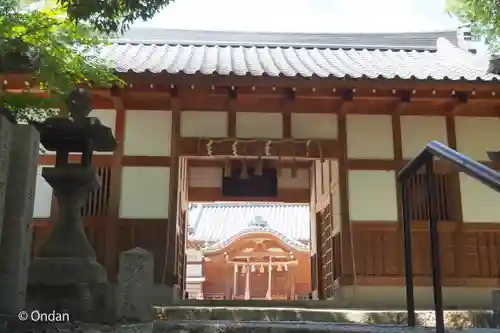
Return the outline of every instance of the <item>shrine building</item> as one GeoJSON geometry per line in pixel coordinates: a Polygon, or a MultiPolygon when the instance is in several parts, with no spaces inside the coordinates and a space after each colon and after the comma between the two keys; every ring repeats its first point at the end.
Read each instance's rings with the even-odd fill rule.
{"type": "MultiPolygon", "coordinates": [[[[103,186],[91,194],[83,210],[87,235],[111,282],[116,282],[120,252],[139,246],[154,254],[157,290],[175,297],[196,286],[187,277],[188,265],[202,261],[204,283],[196,288],[209,297],[244,298],[297,298],[309,291],[314,299],[332,300],[332,307],[402,308],[405,304],[403,239],[400,197],[396,180],[396,173],[431,140],[436,140],[498,171],[500,165],[489,160],[486,151],[500,150],[500,76],[489,73],[490,59],[475,52],[472,41],[460,31],[372,34],[251,33],[163,30],[144,28],[131,30],[102,49],[100,54],[127,84],[109,89],[93,87],[93,115],[111,128],[119,145],[113,154],[97,154],[93,160],[103,186]],[[298,207],[309,228],[293,236],[297,216],[261,213],[224,213],[226,205],[277,204],[276,212],[287,204],[298,207]]],[[[499,287],[500,265],[500,196],[442,161],[435,162],[444,303],[447,308],[489,308],[491,291],[499,287]]],[[[423,173],[412,178],[410,192],[414,268],[417,307],[432,308],[432,300],[427,208],[423,173]]],[[[40,175],[37,186],[34,220],[33,256],[50,233],[58,209],[51,190],[40,175]]],[[[25,90],[29,78],[22,75],[4,76],[4,89],[15,91],[25,90]]],[[[40,157],[40,167],[54,165],[55,155],[48,153],[40,157]]],[[[78,161],[79,155],[71,155],[71,161],[78,161]]]]}
{"type": "Polygon", "coordinates": [[[305,204],[261,203],[194,203],[189,209],[188,222],[186,290],[189,294],[189,298],[218,299],[279,299],[291,300],[307,298],[310,291],[310,268],[309,257],[310,227],[309,206],[305,204]]]}

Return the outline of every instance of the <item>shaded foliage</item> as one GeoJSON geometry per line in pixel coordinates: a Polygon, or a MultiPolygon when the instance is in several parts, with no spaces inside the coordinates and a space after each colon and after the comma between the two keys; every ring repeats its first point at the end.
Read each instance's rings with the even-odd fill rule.
{"type": "Polygon", "coordinates": [[[56,7],[33,10],[21,10],[23,4],[18,0],[0,0],[0,74],[19,73],[25,73],[32,77],[26,84],[23,92],[0,89],[0,107],[11,111],[21,118],[42,118],[51,113],[49,109],[62,105],[68,93],[74,90],[78,84],[84,83],[105,86],[118,81],[110,67],[99,58],[99,49],[105,41],[105,36],[97,32],[90,26],[76,23],[68,19],[63,9],[56,7]]]}
{"type": "Polygon", "coordinates": [[[152,18],[160,10],[169,4],[172,0],[116,0],[112,1],[92,0],[58,0],[58,2],[67,12],[70,19],[77,22],[82,21],[88,22],[95,28],[108,33],[112,32],[123,31],[128,28],[130,24],[138,19],[147,20],[152,18]]]}

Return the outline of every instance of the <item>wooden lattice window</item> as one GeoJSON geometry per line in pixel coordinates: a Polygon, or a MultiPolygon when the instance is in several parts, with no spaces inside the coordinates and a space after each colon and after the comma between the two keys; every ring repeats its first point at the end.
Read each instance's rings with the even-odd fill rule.
{"type": "MultiPolygon", "coordinates": [[[[418,173],[409,179],[408,183],[409,197],[410,201],[409,210],[411,220],[429,220],[429,214],[428,207],[426,173],[418,173]]],[[[451,191],[451,174],[433,174],[435,185],[437,202],[435,202],[438,214],[438,220],[443,221],[449,221],[453,220],[451,207],[452,207],[450,196],[451,191]]]]}
{"type": "Polygon", "coordinates": [[[83,217],[107,217],[108,215],[110,198],[111,194],[111,167],[98,167],[96,170],[101,184],[100,188],[90,193],[87,200],[81,211],[83,217]]]}
{"type": "Polygon", "coordinates": [[[333,225],[332,221],[332,217],[329,204],[321,213],[317,215],[317,222],[319,225],[319,237],[318,241],[320,245],[320,253],[319,255],[321,274],[320,278],[323,284],[321,284],[323,296],[328,298],[333,296],[334,268],[333,257],[333,248],[332,229],[333,225]]]}

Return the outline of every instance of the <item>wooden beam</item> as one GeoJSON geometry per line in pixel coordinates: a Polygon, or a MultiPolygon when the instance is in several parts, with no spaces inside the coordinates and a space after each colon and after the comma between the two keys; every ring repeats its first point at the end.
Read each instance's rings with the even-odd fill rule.
{"type": "Polygon", "coordinates": [[[222,187],[188,187],[188,200],[192,202],[207,202],[222,201],[229,202],[233,201],[238,202],[276,202],[299,203],[310,203],[310,189],[287,189],[279,188],[277,197],[229,197],[222,195],[222,187]]]}
{"type": "MultiPolygon", "coordinates": [[[[312,160],[298,160],[294,161],[290,159],[284,160],[286,159],[277,160],[279,159],[263,159],[264,165],[271,167],[277,167],[288,168],[295,167],[299,169],[305,169],[309,170],[312,164],[312,160]]],[[[188,167],[218,167],[222,168],[225,164],[225,158],[188,158],[188,167]]],[[[257,159],[254,160],[257,161],[257,159]]]]}
{"type": "MultiPolygon", "coordinates": [[[[92,166],[107,166],[112,167],[113,163],[114,155],[108,154],[94,154],[92,161],[92,166]]],[[[40,155],[39,160],[39,164],[42,165],[51,166],[55,165],[56,154],[47,154],[45,155],[40,155]]],[[[74,164],[79,164],[81,161],[81,154],[69,154],[69,163],[74,164]]]]}
{"type": "Polygon", "coordinates": [[[243,86],[250,87],[275,86],[276,88],[287,87],[303,87],[311,89],[323,87],[338,88],[369,88],[408,90],[441,90],[474,91],[478,92],[485,91],[498,91],[499,89],[496,82],[459,81],[447,80],[412,80],[390,79],[371,79],[353,80],[342,78],[336,78],[330,77],[324,78],[316,77],[306,78],[298,76],[294,77],[247,76],[229,75],[213,75],[193,74],[195,75],[180,73],[176,74],[160,73],[156,74],[148,73],[124,73],[119,75],[129,83],[136,82],[144,82],[170,84],[186,86],[194,85],[199,86],[229,86],[233,85],[238,87],[243,86]]]}
{"type": "MultiPolygon", "coordinates": [[[[269,141],[265,139],[239,139],[179,138],[179,155],[186,156],[209,156],[207,149],[207,145],[212,141],[211,148],[212,152],[212,156],[233,156],[233,145],[237,139],[238,154],[244,154],[247,156],[260,157],[265,149],[265,145],[269,141]]],[[[318,158],[336,158],[338,155],[338,140],[313,140],[308,146],[307,141],[303,140],[288,141],[286,140],[271,140],[270,152],[272,157],[285,156],[296,156],[296,158],[307,158],[311,159],[318,158]]]]}

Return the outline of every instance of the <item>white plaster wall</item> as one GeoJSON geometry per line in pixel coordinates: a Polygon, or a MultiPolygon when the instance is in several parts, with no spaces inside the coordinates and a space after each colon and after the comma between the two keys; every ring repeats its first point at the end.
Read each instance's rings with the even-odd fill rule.
{"type": "Polygon", "coordinates": [[[127,110],[125,114],[124,147],[124,155],[131,156],[169,156],[171,151],[171,138],[172,116],[171,111],[167,111],[157,110],[153,111],[135,110],[127,110]]]}
{"type": "Polygon", "coordinates": [[[42,168],[47,166],[38,166],[37,172],[36,185],[34,204],[33,218],[46,218],[50,217],[52,197],[53,191],[51,187],[42,176],[42,168]]]}
{"type": "Polygon", "coordinates": [[[188,182],[190,187],[199,187],[208,188],[217,187],[217,188],[222,186],[222,182],[223,170],[221,167],[189,167],[188,174],[188,182]]]}
{"type": "Polygon", "coordinates": [[[336,139],[338,135],[338,128],[337,115],[333,114],[296,113],[291,113],[291,134],[293,138],[304,139],[336,139]]]}
{"type": "Polygon", "coordinates": [[[455,117],[455,123],[457,139],[457,150],[461,153],[466,155],[476,160],[483,161],[489,160],[485,152],[489,151],[500,150],[500,118],[493,118],[455,117]]]}
{"type": "Polygon", "coordinates": [[[463,173],[459,175],[460,182],[461,196],[462,210],[464,222],[500,222],[500,193],[498,193],[463,173]]]}
{"type": "Polygon", "coordinates": [[[186,249],[186,254],[188,263],[189,262],[197,262],[202,261],[203,255],[201,251],[202,250],[194,249],[186,249]]]}
{"type": "Polygon", "coordinates": [[[168,218],[169,209],[170,171],[170,167],[124,167],[122,171],[122,180],[119,217],[123,218],[152,219],[159,218],[163,219],[168,218]]]}
{"type": "Polygon", "coordinates": [[[445,117],[435,116],[400,116],[401,125],[402,147],[403,158],[410,159],[417,155],[430,141],[436,140],[446,145],[447,145],[447,138],[446,121],[445,117]]]}
{"type": "Polygon", "coordinates": [[[116,110],[110,109],[95,109],[88,115],[92,117],[97,117],[101,122],[104,125],[108,127],[112,130],[113,135],[115,135],[116,125],[116,110]]]}
{"type": "Polygon", "coordinates": [[[349,158],[382,159],[393,159],[394,155],[393,145],[392,124],[391,117],[386,115],[348,115],[346,120],[347,134],[347,149],[349,158]]]}
{"type": "Polygon", "coordinates": [[[297,169],[297,173],[296,178],[292,177],[290,168],[283,168],[280,176],[278,179],[278,188],[301,189],[305,189],[309,188],[310,184],[309,175],[309,169],[297,169]]]}
{"type": "Polygon", "coordinates": [[[181,128],[180,133],[182,137],[197,137],[220,138],[224,138],[228,136],[228,116],[227,112],[219,111],[181,111],[181,128]]]}
{"type": "Polygon", "coordinates": [[[380,171],[350,170],[348,175],[349,193],[349,207],[350,219],[354,221],[372,220],[379,221],[397,221],[398,217],[397,207],[396,184],[394,171],[380,171]]]}
{"type": "Polygon", "coordinates": [[[236,112],[236,135],[240,138],[259,138],[278,139],[283,137],[283,121],[282,114],[278,113],[268,113],[246,112],[236,112]]]}

